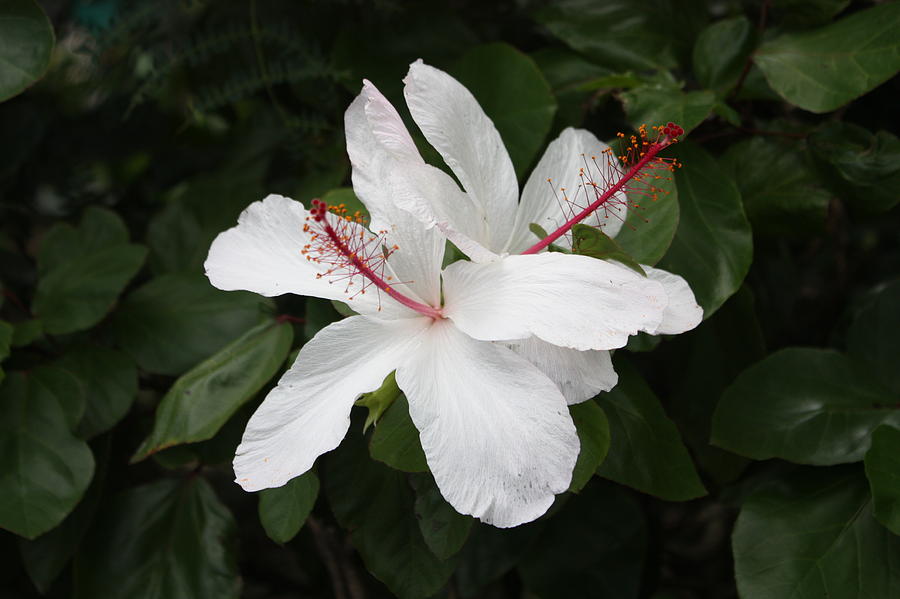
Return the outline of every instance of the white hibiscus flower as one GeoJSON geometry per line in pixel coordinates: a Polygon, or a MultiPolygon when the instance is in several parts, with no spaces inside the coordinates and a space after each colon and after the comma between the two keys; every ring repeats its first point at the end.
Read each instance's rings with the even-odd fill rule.
{"type": "MultiPolygon", "coordinates": [[[[529,228],[532,223],[540,225],[558,245],[571,248],[571,238],[552,234],[568,220],[573,220],[604,190],[590,186],[595,182],[613,192],[602,205],[582,220],[599,227],[609,236],[614,238],[624,224],[628,202],[624,190],[648,191],[647,166],[653,156],[641,154],[640,144],[633,152],[636,164],[622,165],[608,146],[587,130],[567,128],[549,146],[528,179],[519,200],[518,184],[512,163],[497,130],[470,92],[453,77],[420,61],[411,64],[403,92],[413,118],[429,142],[437,149],[465,190],[464,194],[452,179],[434,167],[424,164],[396,172],[392,184],[395,202],[427,225],[438,228],[475,262],[505,261],[507,255],[534,251],[537,238],[529,228]]],[[[607,351],[579,351],[585,348],[551,341],[538,335],[510,345],[556,382],[570,404],[584,401],[615,386],[618,380],[607,351]]],[[[642,264],[649,278],[662,284],[669,298],[660,325],[646,331],[652,334],[677,334],[698,326],[704,315],[685,279],[675,274],[642,264]]],[[[370,84],[363,91],[372,107],[387,102],[370,84]]],[[[379,126],[381,112],[373,109],[371,118],[376,138],[391,127],[379,126]]],[[[663,136],[677,137],[684,131],[672,123],[663,127],[663,136]]],[[[627,140],[622,154],[627,154],[631,145],[627,140]]],[[[354,147],[348,144],[348,151],[354,159],[354,147]]],[[[653,150],[663,149],[667,143],[660,143],[653,150]]]]}
{"type": "MultiPolygon", "coordinates": [[[[369,83],[346,112],[346,130],[355,191],[371,213],[370,232],[354,219],[327,211],[319,202],[308,212],[301,204],[277,195],[253,204],[239,217],[238,225],[216,237],[204,267],[212,284],[224,290],[244,289],[268,296],[292,293],[345,301],[359,314],[327,326],[302,348],[296,360],[250,419],[233,463],[238,484],[250,491],[279,486],[310,469],[318,456],[338,446],[348,429],[350,409],[361,394],[375,390],[392,371],[406,396],[430,469],[443,496],[458,511],[499,527],[514,526],[538,518],[569,485],[580,445],[567,408],[567,395],[609,385],[606,368],[592,373],[593,356],[625,344],[639,330],[657,331],[667,318],[670,303],[664,285],[620,265],[582,256],[554,253],[510,256],[486,262],[459,261],[441,270],[445,240],[436,227],[427,228],[393,201],[401,194],[409,200],[412,186],[419,186],[427,205],[446,195],[459,202],[455,210],[480,215],[485,201],[464,195],[448,175],[426,166],[396,111],[369,83]],[[587,361],[582,379],[571,379],[570,353],[587,361]],[[567,373],[555,372],[562,363],[567,373]]],[[[481,159],[475,141],[453,134],[437,147],[452,148],[459,160],[481,159]]],[[[457,85],[466,95],[456,116],[472,128],[470,95],[457,85]]],[[[436,120],[445,106],[434,106],[436,120]]],[[[496,163],[506,154],[500,144],[496,163]]],[[[422,110],[414,112],[421,125],[422,110]]]]}

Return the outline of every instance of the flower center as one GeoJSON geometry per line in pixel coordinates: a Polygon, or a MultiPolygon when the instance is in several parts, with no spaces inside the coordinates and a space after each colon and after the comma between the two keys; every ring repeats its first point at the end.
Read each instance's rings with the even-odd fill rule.
{"type": "MultiPolygon", "coordinates": [[[[567,220],[561,227],[521,253],[530,254],[539,252],[570,231],[574,225],[595,214],[600,218],[599,210],[604,207],[604,216],[618,216],[617,211],[608,209],[613,206],[623,206],[629,202],[616,197],[620,192],[649,198],[655,202],[660,193],[669,193],[658,187],[659,181],[670,178],[661,172],[669,173],[681,165],[676,160],[657,156],[659,152],[677,141],[677,137],[685,133],[681,127],[671,122],[666,125],[652,128],[656,135],[652,140],[645,125],[640,126],[638,135],[632,135],[627,142],[624,134],[619,133],[618,137],[623,146],[617,157],[611,148],[604,149],[600,157],[583,155],[584,165],[579,172],[580,183],[575,195],[570,197],[564,188],[554,192],[567,220]]],[[[632,207],[639,208],[638,204],[632,203],[632,207]]]]}
{"type": "Polygon", "coordinates": [[[331,277],[330,283],[345,281],[350,300],[364,293],[373,285],[380,297],[382,291],[400,303],[426,316],[436,319],[444,318],[440,310],[406,296],[394,288],[392,275],[384,275],[388,259],[400,247],[386,244],[386,230],[373,234],[365,228],[363,218],[359,212],[350,215],[343,204],[330,207],[320,200],[314,199],[303,230],[310,233],[310,242],[301,249],[301,253],[310,261],[323,266],[325,270],[317,274],[316,278],[331,277]]]}

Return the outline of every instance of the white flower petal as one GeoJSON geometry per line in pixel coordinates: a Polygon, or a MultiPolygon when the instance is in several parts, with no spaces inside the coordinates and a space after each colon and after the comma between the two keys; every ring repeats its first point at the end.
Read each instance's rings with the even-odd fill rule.
{"type": "Polygon", "coordinates": [[[432,306],[440,306],[440,271],[445,244],[443,237],[437,231],[428,230],[409,213],[401,209],[394,203],[389,182],[391,172],[404,169],[404,164],[425,165],[396,110],[372,84],[365,80],[363,89],[345,113],[345,127],[348,153],[351,161],[354,191],[370,212],[372,230],[388,230],[389,242],[399,247],[389,259],[390,266],[403,284],[395,284],[396,290],[408,295],[412,292],[432,306]]]}
{"type": "Polygon", "coordinates": [[[585,256],[550,252],[538,254],[510,256],[493,263],[455,262],[444,270],[445,316],[453,320],[460,329],[476,339],[489,340],[516,340],[536,336],[552,344],[580,350],[617,348],[626,345],[628,336],[659,325],[668,299],[662,285],[623,266],[585,256]]]}
{"type": "Polygon", "coordinates": [[[518,200],[518,184],[512,162],[496,128],[469,91],[455,79],[446,73],[425,64],[420,60],[412,64],[405,79],[405,95],[411,114],[427,139],[438,151],[459,180],[465,190],[484,213],[488,227],[485,236],[473,240],[497,253],[509,237],[518,200]]]}
{"type": "Polygon", "coordinates": [[[432,320],[427,318],[380,321],[361,316],[354,316],[327,326],[302,348],[294,364],[282,377],[250,419],[234,459],[235,479],[247,492],[280,486],[310,469],[318,456],[337,447],[349,427],[349,415],[354,402],[361,394],[378,389],[385,377],[415,349],[421,333],[432,320]]]}
{"type": "Polygon", "coordinates": [[[238,225],[218,235],[212,244],[204,266],[206,274],[213,286],[225,290],[248,290],[269,297],[289,293],[344,301],[355,311],[384,318],[419,315],[387,296],[374,290],[363,294],[354,294],[352,287],[348,293],[346,283],[329,276],[316,277],[327,268],[308,260],[301,252],[305,245],[311,243],[311,234],[302,230],[309,212],[300,203],[279,195],[270,195],[262,201],[255,202],[242,212],[238,220],[238,225]]]}
{"type": "Polygon", "coordinates": [[[695,328],[703,319],[703,309],[697,303],[694,295],[688,283],[680,276],[664,270],[642,265],[649,278],[662,284],[669,298],[660,324],[655,329],[648,331],[652,334],[678,334],[695,328]]]}
{"type": "MultiPolygon", "coordinates": [[[[596,199],[593,187],[584,185],[585,181],[593,181],[602,187],[603,183],[614,179],[613,171],[608,167],[603,151],[609,147],[590,132],[582,129],[567,128],[550,144],[529,178],[524,188],[511,238],[505,250],[510,253],[518,253],[535,244],[539,240],[529,229],[529,224],[536,223],[551,233],[569,219],[596,199]],[[578,174],[583,171],[585,175],[584,181],[578,174]]],[[[620,229],[626,216],[625,193],[618,193],[602,207],[582,222],[599,227],[610,237],[614,237],[620,229]]],[[[563,237],[556,243],[565,247],[572,247],[568,237],[563,237]]]]}
{"type": "Polygon", "coordinates": [[[568,488],[579,449],[579,441],[563,397],[553,383],[525,360],[503,345],[474,341],[445,320],[433,323],[412,359],[397,369],[397,382],[408,398],[412,420],[418,429],[429,467],[444,498],[458,511],[499,527],[510,527],[534,520],[546,512],[557,494],[568,488]]]}
{"type": "Polygon", "coordinates": [[[580,351],[553,345],[536,338],[532,337],[510,345],[511,349],[530,362],[554,382],[563,394],[569,404],[576,404],[590,399],[603,391],[609,391],[618,383],[618,377],[613,368],[609,351],[601,350],[580,351]]]}
{"type": "Polygon", "coordinates": [[[497,260],[499,257],[476,240],[486,237],[483,232],[486,226],[480,211],[472,202],[469,196],[461,191],[453,180],[444,172],[430,165],[406,165],[405,168],[396,170],[391,173],[390,180],[393,201],[428,229],[437,229],[475,262],[487,262],[497,260]]]}

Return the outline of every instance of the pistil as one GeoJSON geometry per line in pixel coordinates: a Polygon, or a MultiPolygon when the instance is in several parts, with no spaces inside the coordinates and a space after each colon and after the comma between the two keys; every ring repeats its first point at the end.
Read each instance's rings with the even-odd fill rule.
{"type": "Polygon", "coordinates": [[[648,171],[661,168],[672,172],[677,164],[674,160],[658,157],[659,152],[677,141],[677,137],[683,133],[683,129],[671,122],[662,127],[653,127],[658,133],[655,141],[648,141],[646,127],[642,126],[639,131],[640,139],[632,136],[630,146],[618,157],[627,169],[623,172],[611,149],[604,150],[609,168],[620,176],[610,181],[605,180],[602,187],[592,180],[584,182],[584,168],[580,174],[586,194],[588,185],[594,192],[595,200],[583,209],[575,214],[562,225],[537,243],[525,250],[521,254],[534,254],[546,248],[571,230],[574,225],[582,221],[599,209],[621,191],[630,191],[655,197],[659,189],[644,182],[648,171]]]}
{"type": "Polygon", "coordinates": [[[396,245],[389,246],[384,243],[385,231],[373,236],[365,230],[360,215],[347,215],[343,206],[329,208],[321,200],[313,200],[310,215],[312,223],[304,226],[304,230],[318,229],[311,234],[311,243],[303,248],[302,252],[310,261],[330,266],[325,272],[319,273],[317,277],[329,276],[348,280],[348,292],[358,274],[363,277],[365,282],[357,293],[364,294],[368,286],[372,285],[406,307],[434,319],[444,318],[440,310],[411,298],[396,290],[389,281],[392,277],[384,277],[384,269],[391,254],[399,249],[396,245]],[[326,215],[333,214],[331,218],[326,215]]]}

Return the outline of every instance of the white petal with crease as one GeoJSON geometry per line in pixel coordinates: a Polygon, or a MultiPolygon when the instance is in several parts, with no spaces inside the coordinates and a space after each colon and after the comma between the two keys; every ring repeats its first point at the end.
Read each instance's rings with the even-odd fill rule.
{"type": "Polygon", "coordinates": [[[449,321],[437,321],[432,325],[412,359],[397,370],[397,382],[408,398],[411,417],[418,430],[430,469],[444,498],[458,511],[499,527],[510,527],[534,520],[546,512],[554,500],[554,495],[568,489],[579,448],[579,441],[563,397],[553,383],[525,360],[503,345],[476,341],[459,332],[449,321]]]}
{"type": "MultiPolygon", "coordinates": [[[[581,129],[566,128],[548,147],[524,187],[511,238],[505,250],[510,253],[519,253],[539,241],[529,229],[529,224],[536,223],[550,233],[596,199],[593,187],[584,185],[585,180],[592,180],[602,188],[605,181],[615,181],[615,174],[607,165],[603,150],[609,147],[597,139],[591,132],[581,129]],[[582,170],[586,176],[584,180],[578,175],[582,170]]],[[[599,227],[610,237],[614,237],[620,229],[626,216],[625,193],[618,193],[602,207],[582,222],[599,227]]],[[[556,243],[565,247],[572,247],[566,238],[562,238],[556,243]]]]}
{"type": "Polygon", "coordinates": [[[318,456],[337,447],[349,427],[349,415],[354,401],[363,393],[376,390],[391,371],[415,350],[421,332],[427,328],[431,320],[427,318],[380,321],[356,315],[327,326],[302,348],[294,364],[282,377],[250,419],[234,459],[236,480],[247,492],[281,486],[310,469],[318,456]]]}
{"type": "Polygon", "coordinates": [[[703,319],[703,309],[697,304],[694,294],[686,281],[680,276],[664,270],[642,265],[649,278],[662,284],[669,298],[662,321],[656,329],[648,332],[652,334],[678,334],[695,328],[703,319]]]}
{"type": "Polygon", "coordinates": [[[625,346],[628,336],[646,329],[655,329],[661,321],[667,298],[662,285],[627,268],[617,264],[584,256],[551,252],[531,255],[510,256],[493,263],[455,262],[444,270],[445,316],[453,320],[460,329],[476,339],[489,340],[516,340],[536,336],[552,344],[575,349],[612,349],[625,346]]]}
{"type": "Polygon", "coordinates": [[[530,362],[555,383],[570,405],[586,401],[601,392],[610,390],[618,383],[618,377],[613,368],[609,351],[601,350],[593,350],[581,351],[553,345],[533,337],[510,345],[511,349],[530,362]]]}
{"type": "Polygon", "coordinates": [[[405,79],[405,96],[412,116],[430,144],[436,148],[459,180],[465,190],[483,211],[488,225],[485,236],[473,240],[497,253],[509,237],[518,200],[518,184],[512,162],[496,128],[470,92],[458,81],[446,73],[425,64],[420,60],[412,64],[405,79]]]}
{"type": "Polygon", "coordinates": [[[417,219],[394,203],[389,181],[392,172],[405,170],[405,164],[425,165],[396,110],[372,84],[366,81],[362,91],[345,113],[345,125],[348,153],[351,160],[354,191],[370,212],[372,230],[387,230],[389,243],[399,245],[388,261],[399,280],[405,283],[394,285],[402,293],[409,295],[411,291],[433,307],[440,304],[440,271],[445,243],[442,234],[421,226],[417,219]]]}
{"type": "Polygon", "coordinates": [[[355,311],[383,318],[392,318],[419,315],[384,294],[370,293],[353,295],[346,291],[346,283],[327,276],[316,277],[327,268],[309,261],[300,251],[311,242],[310,233],[302,231],[308,212],[300,203],[279,195],[270,195],[262,201],[255,202],[242,212],[238,220],[238,225],[218,235],[211,245],[205,265],[206,274],[213,286],[225,290],[247,290],[269,297],[289,293],[344,301],[355,311]]]}
{"type": "Polygon", "coordinates": [[[428,229],[436,228],[464,253],[476,262],[490,262],[498,259],[497,255],[476,240],[486,237],[484,232],[485,224],[481,211],[447,174],[430,165],[406,165],[404,169],[392,171],[390,179],[393,201],[402,209],[406,211],[428,229]]]}

